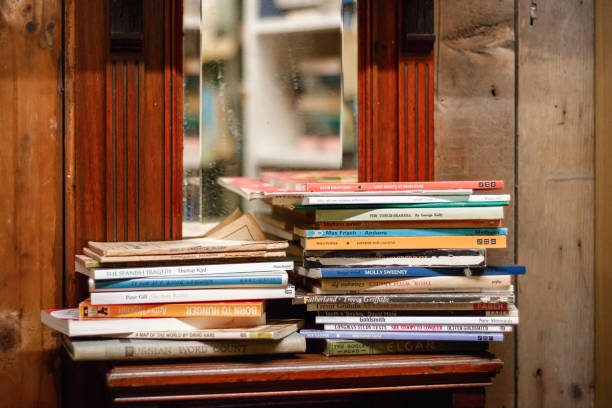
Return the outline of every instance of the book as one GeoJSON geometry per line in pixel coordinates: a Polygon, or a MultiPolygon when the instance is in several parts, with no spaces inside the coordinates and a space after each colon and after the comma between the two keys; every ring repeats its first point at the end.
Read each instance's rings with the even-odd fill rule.
{"type": "Polygon", "coordinates": [[[269,354],[304,353],[306,349],[305,337],[298,333],[294,333],[280,340],[262,340],[258,341],[242,340],[162,340],[140,339],[107,339],[85,340],[74,340],[67,338],[63,338],[64,346],[74,361],[111,360],[141,360],[208,357],[269,354]]]}
{"type": "MultiPolygon", "coordinates": [[[[156,277],[190,276],[220,274],[237,274],[255,272],[293,270],[293,261],[238,263],[210,264],[151,266],[146,265],[135,267],[95,268],[87,268],[85,262],[75,261],[75,270],[78,272],[96,280],[125,279],[156,277]]],[[[77,259],[85,257],[81,255],[77,255],[77,259]]]]}
{"type": "Polygon", "coordinates": [[[388,311],[392,310],[401,311],[420,311],[418,310],[443,311],[455,310],[462,311],[493,310],[508,310],[510,303],[504,302],[490,303],[486,302],[441,303],[427,302],[419,303],[308,303],[306,311],[388,311]]]}
{"type": "Polygon", "coordinates": [[[287,243],[282,241],[249,241],[227,240],[208,238],[198,238],[194,239],[167,241],[122,242],[88,242],[88,249],[100,256],[107,257],[135,256],[158,255],[186,254],[193,253],[213,253],[234,252],[257,251],[265,251],[283,249],[287,247],[287,243]]]}
{"type": "Polygon", "coordinates": [[[352,229],[346,230],[329,229],[321,230],[306,230],[299,228],[294,228],[294,233],[299,236],[305,238],[340,237],[381,237],[426,236],[476,236],[481,235],[492,236],[507,235],[507,228],[455,228],[433,229],[364,229],[356,230],[352,229]]]}
{"type": "Polygon", "coordinates": [[[206,233],[203,238],[212,238],[222,240],[264,241],[265,238],[264,234],[251,214],[240,215],[240,212],[237,208],[230,217],[225,219],[206,233]]]}
{"type": "Polygon", "coordinates": [[[518,312],[514,313],[516,316],[500,316],[494,314],[504,313],[508,312],[492,312],[487,316],[315,316],[315,324],[337,324],[341,323],[348,324],[368,323],[379,324],[402,324],[406,325],[413,324],[445,324],[454,325],[477,324],[517,325],[519,321],[518,312]]]}
{"type": "Polygon", "coordinates": [[[503,219],[503,206],[492,206],[490,207],[468,207],[446,208],[391,208],[369,209],[323,209],[315,211],[315,222],[328,221],[365,221],[382,220],[386,221],[407,220],[446,220],[503,219]]]}
{"type": "Polygon", "coordinates": [[[314,250],[388,250],[453,248],[460,249],[483,248],[506,248],[506,235],[489,236],[485,235],[465,236],[390,236],[382,237],[378,236],[366,237],[343,237],[321,238],[301,238],[301,244],[306,251],[314,250]]]}
{"type": "Polygon", "coordinates": [[[136,331],[156,331],[189,330],[223,328],[252,327],[266,323],[265,314],[254,317],[197,317],[175,318],[130,318],[122,319],[118,318],[100,319],[79,319],[79,308],[71,309],[41,310],[41,319],[42,323],[70,337],[110,335],[121,333],[128,333],[136,331]]]}
{"type": "Polygon", "coordinates": [[[453,291],[457,291],[468,292],[483,289],[496,290],[508,289],[512,283],[512,275],[488,275],[484,276],[448,276],[426,277],[382,278],[324,278],[319,280],[319,289],[321,293],[326,292],[330,293],[335,292],[386,292],[390,293],[405,292],[453,291]]]}
{"type": "Polygon", "coordinates": [[[295,295],[295,288],[292,284],[284,288],[259,288],[211,289],[157,290],[135,291],[107,292],[91,292],[90,297],[92,305],[117,304],[161,303],[188,302],[226,301],[237,300],[270,299],[281,298],[293,298],[295,295]]]}
{"type": "Polygon", "coordinates": [[[485,201],[481,202],[463,201],[453,201],[451,202],[431,202],[409,203],[400,203],[396,204],[392,203],[384,204],[360,204],[328,205],[296,205],[292,206],[293,210],[303,211],[312,210],[323,210],[328,209],[332,210],[351,209],[380,209],[431,208],[438,208],[442,209],[451,208],[469,208],[476,207],[480,208],[487,207],[505,206],[509,205],[509,201],[485,201]]]}
{"type": "Polygon", "coordinates": [[[486,248],[478,249],[445,249],[423,250],[390,250],[374,251],[364,250],[350,251],[346,250],[324,251],[308,251],[304,253],[304,267],[310,268],[325,267],[438,267],[484,267],[486,263],[486,248]]]}
{"type": "Polygon", "coordinates": [[[471,220],[404,220],[390,221],[384,220],[362,221],[321,221],[309,227],[300,225],[295,227],[302,230],[309,229],[403,229],[430,228],[434,229],[439,228],[498,228],[502,226],[500,219],[482,220],[471,220]]]}
{"type": "Polygon", "coordinates": [[[264,306],[265,302],[261,300],[253,301],[227,302],[185,303],[150,304],[114,305],[92,305],[90,300],[88,299],[79,304],[79,318],[128,318],[163,317],[258,317],[264,315],[264,306]]]}
{"type": "Polygon", "coordinates": [[[261,260],[261,258],[281,258],[286,255],[285,251],[254,251],[232,252],[206,253],[190,253],[178,254],[123,256],[102,256],[92,251],[87,248],[83,248],[83,253],[99,263],[95,266],[101,266],[104,264],[121,264],[144,263],[176,261],[184,262],[185,261],[220,260],[229,260],[238,259],[245,262],[248,259],[261,260]]]}
{"type": "Polygon", "coordinates": [[[444,190],[434,191],[432,195],[412,195],[408,194],[400,195],[372,195],[350,196],[333,195],[331,196],[314,196],[271,198],[272,205],[295,206],[342,205],[370,205],[393,204],[443,203],[456,202],[509,202],[511,198],[509,194],[493,195],[473,195],[469,193],[457,195],[433,195],[444,191],[444,190]]]}
{"type": "Polygon", "coordinates": [[[155,339],[173,339],[177,340],[194,339],[225,340],[260,340],[264,339],[271,340],[279,340],[299,330],[303,325],[303,320],[299,319],[280,319],[276,320],[271,320],[265,324],[248,328],[209,329],[181,331],[142,331],[113,335],[114,338],[155,339]]]}
{"type": "Polygon", "coordinates": [[[339,304],[387,304],[391,305],[398,304],[427,303],[447,304],[464,303],[496,303],[500,302],[511,303],[515,302],[514,288],[512,286],[505,290],[493,290],[489,291],[485,290],[478,292],[455,292],[419,293],[388,293],[380,294],[376,293],[362,294],[329,294],[321,295],[298,292],[292,302],[295,304],[328,304],[332,303],[339,304]]]}
{"type": "Polygon", "coordinates": [[[481,309],[459,310],[430,310],[426,309],[414,310],[385,310],[381,311],[365,310],[322,311],[317,312],[317,316],[326,316],[341,317],[356,316],[361,317],[400,316],[518,316],[518,310],[515,305],[510,305],[504,310],[485,310],[481,309]]]}
{"type": "Polygon", "coordinates": [[[511,265],[507,266],[491,266],[483,268],[453,268],[449,267],[445,268],[409,267],[334,267],[312,268],[297,267],[298,274],[314,279],[329,278],[359,278],[382,277],[423,277],[446,276],[477,276],[500,275],[512,275],[525,274],[525,267],[518,265],[511,265]]]}
{"type": "Polygon", "coordinates": [[[276,271],[274,272],[261,272],[245,273],[237,275],[233,274],[198,276],[170,277],[158,277],[127,279],[107,280],[98,280],[89,279],[89,288],[90,292],[115,291],[158,290],[205,289],[236,288],[275,288],[286,287],[288,283],[287,271],[276,271]]]}
{"type": "Polygon", "coordinates": [[[441,332],[511,332],[513,325],[485,325],[481,324],[461,325],[437,324],[411,324],[407,325],[395,324],[390,325],[374,324],[340,324],[325,324],[323,329],[333,331],[340,330],[344,331],[348,330],[353,331],[390,331],[394,332],[398,331],[441,332]]]}
{"type": "Polygon", "coordinates": [[[335,331],[302,329],[298,332],[307,339],[344,339],[367,340],[377,339],[378,340],[421,340],[444,341],[503,341],[503,333],[491,332],[476,332],[472,333],[458,332],[389,332],[347,331],[339,330],[335,331]]]}
{"type": "Polygon", "coordinates": [[[353,355],[366,355],[407,353],[411,354],[418,353],[464,352],[471,352],[486,351],[487,342],[440,341],[422,340],[359,340],[337,339],[325,339],[325,344],[323,352],[326,356],[353,355]]]}

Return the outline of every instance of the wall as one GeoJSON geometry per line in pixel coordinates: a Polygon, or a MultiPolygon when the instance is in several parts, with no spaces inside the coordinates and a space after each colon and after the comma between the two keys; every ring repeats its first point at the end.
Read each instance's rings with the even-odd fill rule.
{"type": "Polygon", "coordinates": [[[3,407],[59,406],[59,377],[54,375],[59,371],[58,342],[49,329],[43,329],[40,320],[40,310],[59,306],[62,302],[62,97],[61,90],[62,12],[60,0],[0,1],[0,118],[2,141],[0,152],[0,179],[2,183],[2,197],[0,201],[0,257],[2,264],[0,287],[0,392],[3,407]]]}

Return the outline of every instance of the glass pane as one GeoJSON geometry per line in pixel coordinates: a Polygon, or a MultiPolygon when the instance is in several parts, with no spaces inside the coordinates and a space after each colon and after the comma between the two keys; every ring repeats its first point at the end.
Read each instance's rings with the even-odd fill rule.
{"type": "Polygon", "coordinates": [[[323,0],[184,0],[184,221],[187,234],[195,228],[193,223],[217,221],[238,207],[244,207],[236,195],[219,188],[214,181],[220,176],[257,176],[261,171],[272,170],[325,169],[355,169],[357,93],[357,22],[355,1],[323,0]]]}

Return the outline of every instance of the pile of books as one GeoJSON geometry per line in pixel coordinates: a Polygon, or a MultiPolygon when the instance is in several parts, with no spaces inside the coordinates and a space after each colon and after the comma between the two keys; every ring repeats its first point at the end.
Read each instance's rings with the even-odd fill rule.
{"type": "Polygon", "coordinates": [[[90,298],[82,302],[77,309],[43,310],[41,316],[42,322],[65,335],[64,344],[74,360],[102,360],[159,359],[216,356],[289,353],[305,352],[306,344],[304,337],[297,332],[304,322],[297,319],[266,319],[266,306],[277,299],[292,299],[296,289],[289,284],[287,270],[293,270],[293,263],[284,256],[287,242],[263,240],[255,241],[216,239],[210,237],[175,241],[145,242],[89,242],[82,255],[76,255],[75,270],[89,278],[90,298]]]}
{"type": "Polygon", "coordinates": [[[297,284],[305,289],[297,294],[294,303],[306,305],[308,311],[316,312],[316,329],[304,329],[299,332],[312,339],[326,339],[324,352],[329,355],[407,352],[450,352],[484,350],[490,341],[500,341],[518,322],[518,311],[514,303],[513,275],[525,273],[525,268],[517,265],[489,266],[486,260],[487,251],[506,247],[507,229],[501,226],[504,208],[510,201],[509,194],[489,194],[490,190],[503,189],[503,181],[479,181],[392,183],[357,183],[352,172],[330,173],[265,173],[260,181],[241,178],[221,178],[220,184],[250,199],[260,199],[268,205],[268,211],[256,215],[265,232],[294,241],[289,252],[295,256],[297,284]]]}

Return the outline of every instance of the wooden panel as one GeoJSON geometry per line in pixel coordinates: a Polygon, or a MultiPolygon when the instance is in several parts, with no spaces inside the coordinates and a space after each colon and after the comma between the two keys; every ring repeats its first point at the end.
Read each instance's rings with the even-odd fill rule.
{"type": "Polygon", "coordinates": [[[595,135],[595,291],[595,367],[596,371],[595,394],[595,407],[602,408],[612,406],[612,376],[609,371],[612,366],[612,326],[609,321],[612,314],[612,276],[610,269],[612,262],[612,229],[612,163],[612,114],[612,48],[612,27],[609,23],[612,19],[612,3],[597,0],[595,14],[595,36],[595,135]]]}
{"type": "MultiPolygon", "coordinates": [[[[505,179],[505,193],[513,194],[513,202],[505,211],[504,226],[509,228],[508,248],[504,250],[491,250],[487,254],[489,264],[500,265],[514,263],[515,217],[514,172],[515,168],[514,119],[515,86],[514,77],[514,4],[512,0],[494,1],[464,1],[440,0],[437,4],[437,39],[435,129],[435,176],[436,180],[505,179]]],[[[496,379],[492,388],[487,391],[487,405],[493,407],[514,406],[514,340],[511,334],[500,344],[494,343],[490,349],[505,362],[504,370],[496,379]]]]}
{"type": "Polygon", "coordinates": [[[402,0],[384,1],[365,0],[359,2],[359,132],[359,178],[365,181],[429,180],[433,175],[433,92],[434,88],[433,27],[433,2],[429,0],[402,0]]]}
{"type": "Polygon", "coordinates": [[[594,242],[594,137],[593,76],[594,4],[593,0],[540,2],[519,0],[518,5],[518,160],[517,164],[518,208],[517,254],[519,262],[527,266],[528,274],[520,280],[518,299],[522,314],[518,335],[519,389],[518,407],[554,407],[558,406],[589,407],[593,405],[594,363],[593,264],[594,242]]]}
{"type": "Polygon", "coordinates": [[[58,307],[62,302],[62,102],[61,98],[62,72],[61,56],[62,44],[62,2],[58,0],[23,1],[0,2],[0,122],[2,126],[2,147],[0,151],[0,173],[3,185],[0,207],[0,258],[2,262],[2,283],[0,287],[0,391],[3,407],[45,406],[50,407],[59,406],[59,359],[56,351],[57,341],[40,323],[40,309],[58,307]]]}

